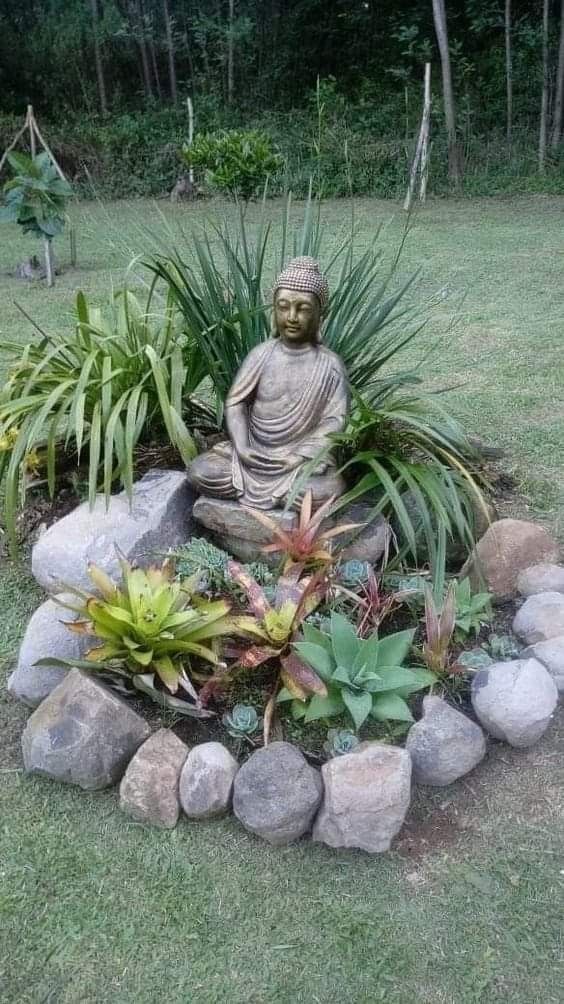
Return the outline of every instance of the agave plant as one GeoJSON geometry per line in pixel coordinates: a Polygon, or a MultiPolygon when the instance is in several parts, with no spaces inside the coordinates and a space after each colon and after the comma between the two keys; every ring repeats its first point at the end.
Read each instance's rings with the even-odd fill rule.
{"type": "MultiPolygon", "coordinates": [[[[123,576],[122,589],[103,571],[92,563],[89,567],[89,575],[100,596],[77,593],[82,603],[70,607],[81,615],[81,619],[64,625],[72,632],[95,637],[99,641],[86,654],[82,665],[92,670],[117,671],[129,678],[134,687],[146,692],[154,691],[154,675],[158,678],[170,694],[176,694],[180,686],[192,699],[195,705],[187,705],[184,712],[203,711],[199,697],[186,671],[193,656],[217,666],[220,662],[216,643],[219,638],[235,631],[234,619],[229,617],[230,605],[222,600],[211,602],[195,594],[196,578],[175,580],[173,565],[167,558],[160,567],[138,568],[120,557],[123,576]]],[[[174,706],[178,711],[185,702],[177,701],[174,706]]]]}
{"type": "Polygon", "coordinates": [[[410,650],[414,634],[413,630],[404,631],[380,638],[377,633],[366,639],[359,638],[354,625],[340,614],[332,613],[329,634],[305,623],[303,629],[304,642],[295,642],[292,646],[298,657],[310,666],[326,684],[327,694],[316,693],[304,703],[296,702],[290,689],[286,688],[279,693],[278,701],[292,700],[292,713],[306,722],[337,716],[348,711],[357,732],[369,716],[380,722],[413,720],[406,698],[418,690],[431,686],[435,681],[436,677],[425,669],[407,669],[403,664],[410,650]]]}
{"type": "Polygon", "coordinates": [[[259,510],[249,508],[249,513],[272,533],[275,541],[262,547],[263,554],[282,552],[285,558],[283,573],[287,573],[294,564],[309,567],[329,565],[334,560],[331,550],[331,540],[357,528],[361,524],[353,523],[344,524],[321,531],[322,522],[328,517],[337,497],[332,497],[313,513],[313,492],[309,489],[305,492],[301,505],[297,529],[283,530],[276,521],[259,510]]]}

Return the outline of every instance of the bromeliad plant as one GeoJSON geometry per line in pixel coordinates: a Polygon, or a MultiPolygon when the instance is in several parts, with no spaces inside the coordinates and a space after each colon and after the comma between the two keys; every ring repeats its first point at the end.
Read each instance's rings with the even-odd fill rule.
{"type": "Polygon", "coordinates": [[[463,642],[472,632],[477,636],[482,626],[490,622],[493,615],[491,605],[491,594],[487,592],[480,592],[472,594],[470,579],[466,578],[457,582],[455,588],[455,639],[463,642]]]}
{"type": "Polygon", "coordinates": [[[283,574],[288,573],[295,564],[305,568],[326,567],[334,561],[330,543],[334,538],[358,528],[360,524],[354,523],[343,524],[321,531],[321,525],[330,514],[337,497],[331,498],[314,512],[312,491],[308,488],[301,503],[298,528],[289,530],[282,529],[276,521],[258,509],[248,509],[249,513],[271,531],[274,542],[261,547],[264,554],[282,553],[284,558],[283,574]]]}
{"type": "Polygon", "coordinates": [[[237,632],[250,640],[245,644],[239,644],[226,648],[226,653],[234,658],[235,662],[229,667],[231,673],[235,668],[252,670],[270,660],[274,660],[280,665],[279,681],[296,700],[304,702],[309,694],[326,695],[327,689],[325,683],[311,666],[301,660],[290,647],[306,617],[319,606],[327,590],[327,582],[322,571],[313,576],[303,576],[303,566],[294,565],[289,574],[279,578],[273,604],[269,602],[263,590],[247,571],[237,562],[231,560],[228,567],[233,580],[239,585],[247,597],[251,613],[234,617],[237,632]]]}
{"type": "Polygon", "coordinates": [[[380,638],[376,633],[366,639],[359,638],[353,624],[340,614],[333,613],[328,634],[306,623],[302,627],[304,641],[294,643],[292,647],[298,658],[310,666],[327,687],[327,694],[316,693],[305,701],[297,701],[289,688],[282,689],[278,697],[279,702],[292,700],[292,715],[306,723],[319,719],[330,718],[348,712],[357,732],[369,717],[381,722],[396,721],[410,723],[413,719],[407,700],[410,695],[433,684],[436,676],[424,669],[409,669],[403,665],[411,648],[414,630],[404,631],[380,638]]]}
{"type": "Polygon", "coordinates": [[[90,307],[82,293],[77,295],[75,328],[71,335],[49,335],[39,329],[39,337],[23,348],[20,342],[0,341],[0,352],[12,368],[0,393],[0,442],[6,444],[0,451],[0,480],[5,477],[5,518],[13,549],[16,541],[16,514],[19,502],[24,502],[28,479],[25,475],[30,455],[45,473],[50,496],[54,496],[63,457],[78,466],[84,458],[88,466],[88,494],[91,505],[101,482],[107,500],[115,482],[120,481],[129,494],[133,487],[135,449],[140,442],[166,439],[177,448],[186,464],[197,451],[187,423],[213,423],[213,415],[194,395],[205,374],[194,346],[180,333],[178,313],[170,300],[164,307],[151,297],[143,305],[130,291],[116,293],[105,311],[90,307]]]}
{"type": "Polygon", "coordinates": [[[101,569],[91,564],[88,572],[100,596],[77,593],[81,603],[70,607],[80,614],[81,619],[65,625],[73,633],[94,637],[100,642],[87,652],[80,665],[93,671],[116,673],[127,678],[134,687],[175,710],[197,717],[206,717],[211,713],[204,709],[189,674],[192,670],[191,660],[195,658],[217,666],[221,663],[217,648],[217,639],[236,631],[228,603],[223,600],[210,601],[195,594],[196,578],[175,580],[172,563],[167,559],[160,567],[138,568],[120,557],[123,579],[121,588],[101,569]],[[193,703],[169,698],[183,688],[193,703]],[[155,678],[164,686],[164,691],[157,688],[155,678]]]}

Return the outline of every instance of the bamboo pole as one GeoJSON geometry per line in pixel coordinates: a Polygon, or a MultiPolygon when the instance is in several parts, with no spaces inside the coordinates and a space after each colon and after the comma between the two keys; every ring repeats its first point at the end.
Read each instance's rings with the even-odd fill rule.
{"type": "MultiPolygon", "coordinates": [[[[428,121],[430,113],[430,65],[428,62],[425,66],[425,86],[424,105],[419,133],[414,156],[411,167],[408,187],[403,206],[405,212],[410,210],[414,194],[418,169],[420,165],[425,137],[426,125],[427,127],[427,142],[428,140],[428,121]]],[[[425,155],[427,159],[427,151],[425,155]]]]}
{"type": "MultiPolygon", "coordinates": [[[[188,147],[191,148],[193,142],[194,124],[194,113],[192,100],[189,95],[187,99],[188,117],[188,147]]],[[[191,187],[191,191],[193,192],[194,180],[194,171],[192,165],[189,168],[189,182],[191,187]]]]}

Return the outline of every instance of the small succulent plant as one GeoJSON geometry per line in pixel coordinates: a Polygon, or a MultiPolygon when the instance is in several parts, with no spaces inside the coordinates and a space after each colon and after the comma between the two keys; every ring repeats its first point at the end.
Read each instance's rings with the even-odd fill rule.
{"type": "Polygon", "coordinates": [[[353,587],[368,582],[372,565],[367,561],[356,559],[348,559],[340,564],[337,571],[337,576],[338,582],[346,586],[353,587]]]}
{"type": "Polygon", "coordinates": [[[511,635],[500,635],[493,633],[488,637],[488,647],[493,660],[505,661],[517,658],[522,648],[515,636],[511,635]]]}
{"type": "Polygon", "coordinates": [[[460,667],[465,670],[473,671],[477,671],[486,667],[492,664],[494,660],[484,648],[479,647],[464,651],[456,658],[456,666],[460,667]]]}
{"type": "Polygon", "coordinates": [[[228,734],[237,739],[248,738],[259,728],[259,719],[256,711],[253,706],[244,704],[236,704],[230,712],[225,713],[222,718],[223,724],[227,730],[228,734]]]}
{"type": "Polygon", "coordinates": [[[327,733],[327,739],[323,747],[326,754],[331,758],[341,756],[352,752],[358,748],[360,740],[351,730],[329,729],[327,733]]]}

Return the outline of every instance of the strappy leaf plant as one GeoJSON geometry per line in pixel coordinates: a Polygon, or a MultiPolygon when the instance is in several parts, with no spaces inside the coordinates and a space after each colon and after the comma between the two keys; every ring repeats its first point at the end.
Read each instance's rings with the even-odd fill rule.
{"type": "Polygon", "coordinates": [[[150,299],[143,304],[128,290],[115,294],[105,311],[89,306],[83,293],[77,295],[75,329],[69,334],[50,335],[38,328],[38,336],[25,346],[4,339],[0,344],[0,354],[8,361],[9,375],[0,393],[0,479],[5,476],[5,521],[15,547],[17,504],[25,499],[31,456],[35,470],[44,472],[51,497],[55,493],[63,458],[77,466],[86,460],[89,498],[91,504],[100,485],[108,499],[114,485],[119,482],[131,493],[134,475],[134,457],[137,444],[153,437],[170,440],[187,463],[197,451],[188,424],[213,422],[213,414],[194,395],[205,374],[195,348],[180,331],[178,312],[170,299],[163,307],[150,299]]]}

